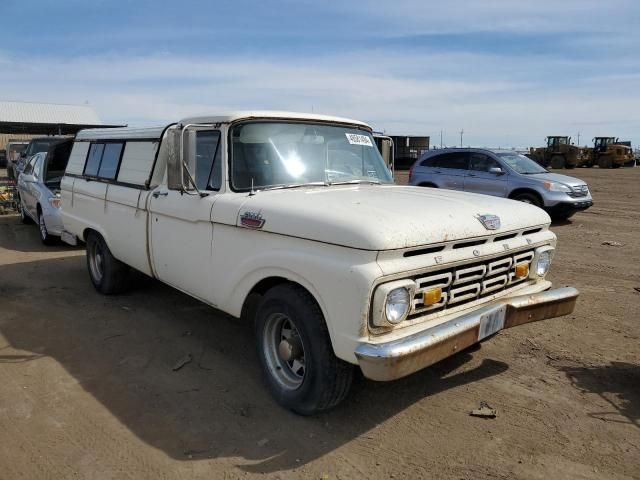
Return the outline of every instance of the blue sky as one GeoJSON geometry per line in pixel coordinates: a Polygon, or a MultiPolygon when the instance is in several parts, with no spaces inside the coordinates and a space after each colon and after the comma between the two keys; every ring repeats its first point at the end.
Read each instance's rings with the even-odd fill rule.
{"type": "Polygon", "coordinates": [[[585,144],[595,135],[614,135],[640,143],[640,3],[636,0],[537,0],[454,0],[443,2],[420,0],[326,2],[299,0],[174,1],[66,0],[55,1],[0,0],[4,26],[0,51],[0,99],[60,103],[90,103],[104,121],[142,125],[164,123],[189,115],[242,109],[263,108],[322,112],[361,119],[388,133],[427,134],[438,142],[442,128],[446,145],[459,144],[458,130],[465,129],[464,144],[495,146],[525,146],[541,144],[548,134],[567,134],[585,144]]]}

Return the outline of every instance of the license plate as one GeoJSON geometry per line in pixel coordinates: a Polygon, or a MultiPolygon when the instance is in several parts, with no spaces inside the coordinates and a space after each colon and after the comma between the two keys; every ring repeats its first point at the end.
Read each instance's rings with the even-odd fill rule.
{"type": "Polygon", "coordinates": [[[480,319],[480,325],[478,337],[478,341],[496,333],[500,330],[504,328],[505,317],[506,313],[506,306],[503,306],[498,309],[482,315],[480,319]]]}

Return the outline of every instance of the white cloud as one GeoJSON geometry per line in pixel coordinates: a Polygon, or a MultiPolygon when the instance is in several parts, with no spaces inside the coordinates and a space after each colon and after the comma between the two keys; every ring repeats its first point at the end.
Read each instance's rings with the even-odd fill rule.
{"type": "Polygon", "coordinates": [[[599,62],[552,60],[538,57],[505,59],[496,55],[454,54],[407,54],[365,51],[356,53],[298,60],[279,58],[257,60],[157,55],[136,57],[102,56],[79,58],[24,58],[0,57],[3,71],[12,73],[0,77],[0,90],[6,99],[71,103],[89,102],[106,122],[154,125],[193,115],[241,109],[266,108],[321,112],[362,119],[390,133],[426,134],[438,138],[441,127],[446,133],[446,143],[457,144],[459,128],[466,129],[465,143],[508,146],[538,145],[547,134],[575,134],[580,129],[584,139],[603,133],[600,125],[607,126],[604,133],[639,141],[640,123],[635,112],[640,111],[640,98],[635,91],[637,74],[614,75],[598,68],[599,62]],[[536,73],[568,68],[581,72],[592,71],[596,76],[577,75],[576,80],[552,87],[536,80],[536,73]]]}

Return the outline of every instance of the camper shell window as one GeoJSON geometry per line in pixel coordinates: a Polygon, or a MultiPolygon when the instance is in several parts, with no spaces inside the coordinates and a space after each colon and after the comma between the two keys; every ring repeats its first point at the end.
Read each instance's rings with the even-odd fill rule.
{"type": "Polygon", "coordinates": [[[107,179],[108,180],[115,180],[120,162],[124,145],[124,142],[110,142],[108,143],[92,143],[89,150],[84,171],[85,176],[107,179]]]}

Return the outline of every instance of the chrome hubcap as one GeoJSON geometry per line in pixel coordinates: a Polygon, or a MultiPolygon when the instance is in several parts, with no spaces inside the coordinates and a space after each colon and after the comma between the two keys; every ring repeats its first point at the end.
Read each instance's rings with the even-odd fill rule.
{"type": "Polygon", "coordinates": [[[101,250],[97,242],[93,242],[90,247],[88,254],[89,254],[89,264],[92,276],[96,282],[96,283],[100,283],[103,275],[103,255],[101,250]]]}
{"type": "Polygon", "coordinates": [[[283,388],[293,390],[298,389],[303,382],[306,370],[305,363],[305,350],[298,331],[294,323],[287,315],[280,313],[274,313],[267,318],[263,333],[262,345],[264,356],[271,374],[283,388]]]}

